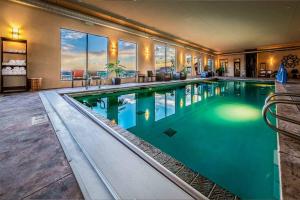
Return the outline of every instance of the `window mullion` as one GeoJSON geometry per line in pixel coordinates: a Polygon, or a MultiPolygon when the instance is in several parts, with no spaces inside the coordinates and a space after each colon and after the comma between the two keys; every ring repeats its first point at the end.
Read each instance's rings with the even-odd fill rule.
{"type": "Polygon", "coordinates": [[[88,58],[89,58],[88,55],[89,44],[88,41],[89,43],[88,38],[88,34],[86,34],[86,76],[88,73],[88,63],[89,65],[88,58]]]}

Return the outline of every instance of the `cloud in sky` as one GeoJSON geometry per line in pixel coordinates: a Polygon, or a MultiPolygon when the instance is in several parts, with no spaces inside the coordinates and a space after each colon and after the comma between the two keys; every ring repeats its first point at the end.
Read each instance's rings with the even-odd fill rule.
{"type": "Polygon", "coordinates": [[[66,43],[62,44],[61,47],[62,51],[71,51],[76,47],[74,45],[66,43]]]}
{"type": "Polygon", "coordinates": [[[62,32],[62,37],[66,39],[75,40],[80,39],[86,37],[87,34],[79,32],[65,30],[63,31],[62,32]]]}

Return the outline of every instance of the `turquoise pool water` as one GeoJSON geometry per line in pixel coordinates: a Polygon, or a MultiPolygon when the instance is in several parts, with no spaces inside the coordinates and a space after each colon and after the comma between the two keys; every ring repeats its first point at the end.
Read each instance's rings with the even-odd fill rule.
{"type": "Polygon", "coordinates": [[[235,194],[244,199],[279,199],[279,180],[277,158],[277,141],[276,134],[265,125],[261,113],[265,98],[274,90],[274,85],[270,83],[230,81],[220,81],[218,82],[203,82],[178,85],[174,86],[150,88],[117,93],[76,97],[76,99],[107,118],[114,121],[131,132],[172,156],[194,170],[235,194]]]}

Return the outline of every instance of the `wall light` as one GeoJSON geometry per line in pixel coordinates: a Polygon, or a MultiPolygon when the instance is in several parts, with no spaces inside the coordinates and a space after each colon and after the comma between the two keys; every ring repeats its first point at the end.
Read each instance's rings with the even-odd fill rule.
{"type": "Polygon", "coordinates": [[[270,60],[270,65],[272,68],[273,64],[273,57],[271,57],[270,60]]]}
{"type": "Polygon", "coordinates": [[[112,41],[111,44],[111,50],[112,54],[115,54],[117,50],[117,46],[116,42],[112,41]]]}
{"type": "Polygon", "coordinates": [[[145,49],[145,55],[146,59],[148,59],[150,54],[149,48],[147,46],[145,49]]]}
{"type": "Polygon", "coordinates": [[[20,29],[16,27],[12,27],[12,33],[11,31],[12,35],[12,39],[19,39],[20,34],[19,30],[20,29]]]}

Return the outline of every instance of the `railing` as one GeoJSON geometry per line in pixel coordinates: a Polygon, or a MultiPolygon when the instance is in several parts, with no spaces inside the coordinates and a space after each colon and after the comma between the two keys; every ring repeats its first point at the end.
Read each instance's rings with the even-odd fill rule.
{"type": "Polygon", "coordinates": [[[263,113],[264,120],[268,126],[279,133],[280,133],[298,140],[300,140],[300,133],[299,135],[293,132],[280,128],[273,124],[272,123],[268,117],[268,113],[269,113],[276,119],[277,119],[298,125],[300,125],[300,121],[284,116],[276,114],[276,112],[272,111],[271,107],[275,105],[281,104],[290,105],[300,105],[300,101],[298,100],[294,100],[292,97],[300,97],[300,94],[294,93],[275,93],[270,95],[266,98],[262,113],[263,113]],[[290,97],[289,99],[275,99],[275,97],[290,97]]]}

